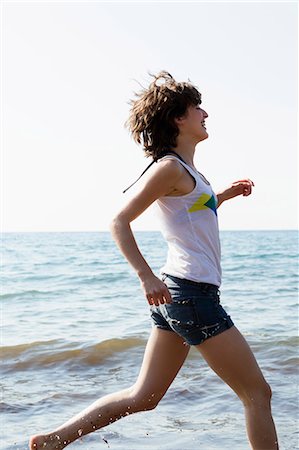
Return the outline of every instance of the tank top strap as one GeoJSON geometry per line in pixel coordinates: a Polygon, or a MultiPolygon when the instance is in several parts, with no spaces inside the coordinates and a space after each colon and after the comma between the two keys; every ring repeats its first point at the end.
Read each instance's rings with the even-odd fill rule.
{"type": "Polygon", "coordinates": [[[160,159],[158,160],[161,161],[162,161],[166,159],[176,160],[182,164],[183,166],[190,174],[193,178],[200,178],[199,175],[198,171],[190,166],[184,161],[178,157],[174,155],[168,154],[170,155],[166,155],[160,159]]]}

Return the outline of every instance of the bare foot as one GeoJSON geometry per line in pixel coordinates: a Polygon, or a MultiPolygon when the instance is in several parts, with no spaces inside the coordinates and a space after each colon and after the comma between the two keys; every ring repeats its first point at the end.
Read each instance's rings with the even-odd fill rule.
{"type": "Polygon", "coordinates": [[[42,450],[40,449],[49,450],[60,450],[64,449],[67,445],[68,444],[67,442],[63,442],[61,441],[59,436],[55,434],[52,434],[48,435],[36,435],[31,437],[29,443],[29,449],[32,450],[42,450]]]}

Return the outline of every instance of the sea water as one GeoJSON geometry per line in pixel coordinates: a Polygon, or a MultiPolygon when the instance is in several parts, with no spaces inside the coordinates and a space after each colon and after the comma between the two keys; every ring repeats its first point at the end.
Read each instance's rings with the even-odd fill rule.
{"type": "MultiPolygon", "coordinates": [[[[101,396],[130,386],[135,382],[142,360],[144,349],[151,330],[148,304],[142,292],[138,278],[118,250],[108,232],[90,233],[8,233],[2,235],[2,355],[1,450],[27,449],[28,437],[33,434],[51,431],[101,396]]],[[[221,291],[221,302],[249,343],[273,392],[272,408],[280,443],[280,450],[294,450],[298,448],[297,431],[298,405],[298,352],[297,347],[298,325],[298,236],[296,231],[222,231],[221,235],[223,280],[221,291]]],[[[196,349],[192,348],[181,371],[156,409],[132,415],[71,444],[70,448],[88,450],[102,449],[121,450],[205,450],[248,449],[242,405],[236,395],[213,373],[196,349]]],[[[167,248],[159,232],[135,232],[137,243],[144,256],[157,275],[165,260],[167,248]]]]}

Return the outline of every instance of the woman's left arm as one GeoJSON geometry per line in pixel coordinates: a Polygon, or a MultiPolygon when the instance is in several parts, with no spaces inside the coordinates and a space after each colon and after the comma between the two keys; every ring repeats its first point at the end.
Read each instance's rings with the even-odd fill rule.
{"type": "Polygon", "coordinates": [[[244,180],[239,180],[235,182],[234,182],[226,189],[218,193],[217,192],[217,197],[218,201],[217,208],[225,201],[233,198],[240,195],[247,196],[249,196],[252,192],[252,188],[254,184],[250,179],[246,179],[244,180]]]}

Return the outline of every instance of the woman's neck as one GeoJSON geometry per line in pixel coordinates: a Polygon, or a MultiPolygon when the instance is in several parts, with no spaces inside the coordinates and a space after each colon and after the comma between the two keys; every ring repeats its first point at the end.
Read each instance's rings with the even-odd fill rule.
{"type": "Polygon", "coordinates": [[[194,142],[194,140],[189,138],[189,139],[185,136],[180,136],[180,134],[177,138],[177,144],[175,148],[174,147],[174,151],[180,155],[188,165],[194,168],[194,156],[197,142],[194,142]]]}
{"type": "Polygon", "coordinates": [[[174,148],[174,150],[175,152],[182,157],[182,158],[186,163],[187,164],[192,167],[195,168],[194,163],[194,158],[195,148],[193,147],[194,148],[180,147],[178,146],[174,148]]]}

